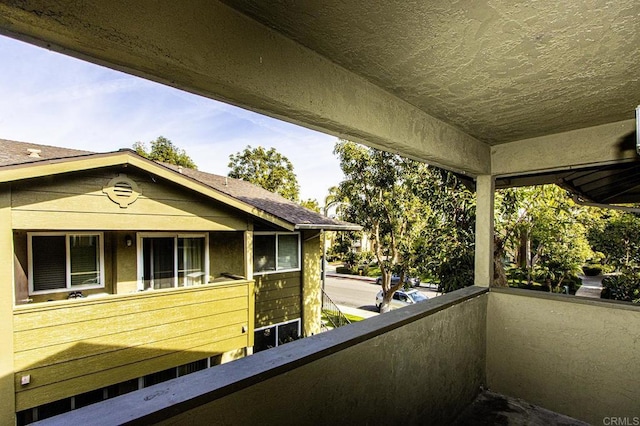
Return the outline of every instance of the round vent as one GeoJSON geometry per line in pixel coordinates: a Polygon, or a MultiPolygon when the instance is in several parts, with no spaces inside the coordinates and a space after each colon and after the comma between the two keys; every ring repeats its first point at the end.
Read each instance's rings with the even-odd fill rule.
{"type": "Polygon", "coordinates": [[[113,192],[116,197],[130,197],[134,191],[133,190],[132,186],[129,182],[119,181],[118,180],[113,187],[113,192]]]}
{"type": "Polygon", "coordinates": [[[115,178],[111,179],[103,189],[103,191],[108,197],[112,201],[117,204],[122,208],[126,208],[137,200],[140,194],[141,194],[136,183],[124,174],[120,174],[115,178]]]}

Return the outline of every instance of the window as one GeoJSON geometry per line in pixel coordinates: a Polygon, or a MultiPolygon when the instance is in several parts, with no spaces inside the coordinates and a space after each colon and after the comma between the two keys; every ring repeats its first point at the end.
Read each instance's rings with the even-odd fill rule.
{"type": "Polygon", "coordinates": [[[103,246],[102,234],[86,233],[29,233],[28,237],[29,255],[29,277],[30,293],[44,293],[104,287],[103,246]]]}
{"type": "Polygon", "coordinates": [[[260,274],[283,271],[294,271],[300,269],[300,245],[298,233],[254,233],[253,249],[254,273],[260,274]]]}
{"type": "Polygon", "coordinates": [[[139,265],[138,269],[140,274],[141,289],[158,289],[189,286],[208,283],[208,237],[204,234],[179,234],[142,234],[138,236],[139,242],[139,265]]]}
{"type": "Polygon", "coordinates": [[[300,338],[300,319],[294,320],[260,328],[254,331],[254,345],[253,349],[255,353],[291,342],[300,338]]]}

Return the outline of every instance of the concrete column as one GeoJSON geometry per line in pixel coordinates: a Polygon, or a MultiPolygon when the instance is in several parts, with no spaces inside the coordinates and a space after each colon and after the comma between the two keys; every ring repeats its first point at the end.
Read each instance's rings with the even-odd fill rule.
{"type": "Polygon", "coordinates": [[[300,234],[303,240],[302,251],[302,322],[302,332],[303,336],[308,337],[321,331],[322,285],[322,278],[321,267],[322,251],[320,233],[313,235],[309,232],[300,234]]]}
{"type": "Polygon", "coordinates": [[[0,425],[15,425],[15,395],[14,382],[13,325],[14,288],[13,265],[13,243],[11,209],[11,191],[9,185],[2,185],[0,189],[0,340],[2,344],[0,348],[0,396],[0,425]]]}
{"type": "Polygon", "coordinates": [[[494,239],[494,204],[495,178],[490,175],[479,175],[476,181],[476,194],[477,200],[476,215],[475,256],[475,274],[474,285],[479,286],[486,287],[490,286],[493,281],[494,268],[493,263],[494,239]]]}

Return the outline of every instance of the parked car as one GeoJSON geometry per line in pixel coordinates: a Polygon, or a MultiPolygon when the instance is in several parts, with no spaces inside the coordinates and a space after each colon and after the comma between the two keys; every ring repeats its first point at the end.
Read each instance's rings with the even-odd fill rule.
{"type": "MultiPolygon", "coordinates": [[[[428,300],[428,297],[419,291],[414,289],[405,291],[399,290],[395,292],[390,303],[390,309],[394,309],[421,302],[428,300]]],[[[376,296],[376,307],[380,310],[383,298],[383,292],[381,289],[376,296]]]]}
{"type": "MultiPolygon", "coordinates": [[[[420,279],[416,277],[410,277],[406,276],[404,281],[408,286],[412,287],[416,287],[420,285],[420,279]]],[[[400,277],[396,275],[393,275],[391,279],[391,284],[394,285],[398,283],[400,279],[400,277]]],[[[382,285],[382,278],[381,276],[376,279],[376,284],[378,285],[382,285]]]]}

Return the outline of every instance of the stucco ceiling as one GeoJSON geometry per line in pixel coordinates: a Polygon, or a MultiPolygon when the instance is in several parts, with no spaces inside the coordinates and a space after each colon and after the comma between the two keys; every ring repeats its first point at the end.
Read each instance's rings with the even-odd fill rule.
{"type": "Polygon", "coordinates": [[[321,2],[289,0],[223,0],[228,5],[381,87],[394,95],[482,141],[492,145],[634,118],[634,109],[640,101],[640,5],[639,0],[543,1],[413,1],[325,0],[321,2]]]}

